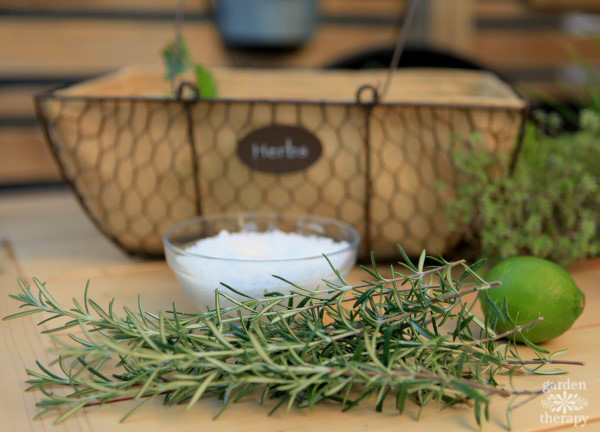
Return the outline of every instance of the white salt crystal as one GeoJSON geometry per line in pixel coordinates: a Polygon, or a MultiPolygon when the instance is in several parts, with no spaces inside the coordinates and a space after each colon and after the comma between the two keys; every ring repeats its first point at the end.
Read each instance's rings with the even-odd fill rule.
{"type": "MultiPolygon", "coordinates": [[[[337,279],[330,266],[322,255],[326,254],[336,269],[345,274],[352,268],[356,259],[356,250],[346,241],[336,241],[327,237],[284,232],[279,230],[263,232],[230,232],[223,230],[216,236],[202,239],[184,249],[189,254],[177,256],[171,263],[181,286],[197,307],[203,309],[214,306],[215,289],[218,289],[239,300],[244,298],[223,287],[222,282],[251,297],[262,298],[265,292],[279,292],[285,294],[291,290],[290,285],[272,276],[277,275],[308,289],[315,289],[319,286],[324,286],[322,279],[337,279]]],[[[228,302],[221,301],[221,306],[227,306],[228,302]]]]}
{"type": "Polygon", "coordinates": [[[235,232],[231,233],[225,230],[221,230],[218,235],[200,240],[185,249],[189,253],[217,258],[251,260],[278,260],[308,258],[337,252],[350,246],[348,242],[344,241],[337,242],[331,238],[313,235],[305,235],[298,233],[276,230],[265,232],[235,232]]]}

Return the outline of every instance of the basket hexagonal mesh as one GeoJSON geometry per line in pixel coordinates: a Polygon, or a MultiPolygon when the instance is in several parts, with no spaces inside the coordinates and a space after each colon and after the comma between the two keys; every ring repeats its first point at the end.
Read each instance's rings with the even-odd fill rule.
{"type": "Polygon", "coordinates": [[[457,179],[451,158],[452,152],[468,149],[470,135],[477,132],[489,153],[511,152],[523,120],[524,104],[509,88],[490,75],[477,72],[446,71],[446,79],[436,84],[440,72],[405,71],[395,80],[405,83],[385,102],[352,100],[357,87],[374,73],[234,71],[217,73],[222,92],[238,96],[213,100],[178,99],[130,90],[146,79],[143,89],[164,86],[158,73],[134,69],[69,89],[41,95],[37,98],[38,115],[66,180],[71,184],[86,211],[102,231],[128,252],[157,256],[162,251],[161,234],[173,223],[194,215],[221,212],[270,210],[322,215],[348,222],[357,228],[363,237],[362,256],[372,249],[380,256],[394,256],[398,242],[410,253],[418,254],[423,248],[445,250],[454,244],[461,234],[448,228],[444,214],[445,203],[453,197],[457,179]],[[237,154],[238,142],[255,129],[270,125],[300,126],[318,138],[323,150],[317,161],[300,171],[275,173],[259,171],[244,163],[237,154]],[[314,80],[326,80],[317,87],[328,89],[325,94],[316,94],[314,80]],[[257,97],[269,82],[270,99],[257,97]],[[428,82],[432,83],[430,92],[422,96],[428,82]],[[241,77],[249,82],[240,86],[241,77]]]}

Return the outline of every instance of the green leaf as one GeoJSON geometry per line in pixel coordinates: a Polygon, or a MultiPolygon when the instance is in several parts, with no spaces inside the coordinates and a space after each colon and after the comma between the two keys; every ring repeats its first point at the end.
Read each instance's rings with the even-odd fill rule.
{"type": "Polygon", "coordinates": [[[203,99],[212,99],[217,97],[217,84],[215,79],[212,73],[203,67],[199,65],[195,65],[194,70],[196,81],[196,85],[198,89],[200,97],[203,99]]]}
{"type": "Polygon", "coordinates": [[[53,423],[56,425],[62,422],[80,410],[85,406],[87,402],[84,401],[77,404],[73,406],[55,419],[53,423]]]}
{"type": "Polygon", "coordinates": [[[398,410],[399,414],[403,413],[408,394],[409,385],[407,383],[403,383],[398,386],[396,397],[396,409],[398,410]]]}
{"type": "Polygon", "coordinates": [[[35,308],[37,309],[31,309],[15,313],[15,314],[10,315],[3,317],[3,320],[11,320],[17,318],[19,318],[25,316],[39,313],[44,311],[43,309],[39,309],[35,308]]]}
{"type": "Polygon", "coordinates": [[[191,67],[192,62],[190,52],[184,39],[180,37],[179,42],[180,43],[170,42],[162,49],[162,55],[165,68],[165,79],[171,80],[184,72],[191,67]]]}
{"type": "Polygon", "coordinates": [[[524,329],[526,330],[519,332],[522,338],[522,340],[526,345],[534,350],[539,353],[543,353],[546,354],[550,353],[550,351],[535,344],[528,339],[524,333],[528,329],[524,329]]]}
{"type": "Polygon", "coordinates": [[[152,400],[156,397],[156,395],[152,395],[152,396],[146,398],[132,407],[125,415],[120,418],[119,423],[122,423],[126,421],[130,416],[136,412],[143,406],[152,400]]]}
{"type": "Polygon", "coordinates": [[[147,378],[146,378],[144,383],[140,389],[137,393],[134,399],[137,400],[145,396],[147,391],[150,386],[154,384],[154,381],[159,371],[159,369],[154,369],[147,378]]]}
{"type": "Polygon", "coordinates": [[[188,410],[193,406],[194,406],[212,382],[217,376],[219,372],[214,372],[210,374],[203,380],[186,407],[186,410],[188,410]]]}
{"type": "Polygon", "coordinates": [[[480,427],[482,423],[481,420],[482,402],[478,399],[476,399],[474,403],[474,411],[476,422],[480,427]]]}
{"type": "Polygon", "coordinates": [[[411,269],[416,272],[417,271],[419,271],[417,269],[411,261],[410,259],[403,248],[402,248],[399,243],[397,246],[404,260],[404,263],[411,269]]]}
{"type": "Polygon", "coordinates": [[[419,272],[423,272],[424,270],[424,265],[426,257],[426,250],[423,250],[419,258],[418,265],[418,270],[419,272]]]}
{"type": "Polygon", "coordinates": [[[451,380],[450,384],[455,388],[463,393],[467,396],[477,401],[485,400],[485,396],[481,393],[474,389],[468,385],[460,381],[456,380],[451,380]]]}
{"type": "Polygon", "coordinates": [[[382,412],[383,410],[383,404],[387,395],[388,395],[390,390],[388,386],[387,388],[385,385],[381,387],[376,400],[376,411],[378,412],[382,412]]]}
{"type": "Polygon", "coordinates": [[[491,311],[492,312],[493,320],[491,321],[506,321],[505,315],[502,312],[495,302],[489,295],[488,290],[482,290],[481,295],[486,298],[485,299],[487,305],[491,311]]]}

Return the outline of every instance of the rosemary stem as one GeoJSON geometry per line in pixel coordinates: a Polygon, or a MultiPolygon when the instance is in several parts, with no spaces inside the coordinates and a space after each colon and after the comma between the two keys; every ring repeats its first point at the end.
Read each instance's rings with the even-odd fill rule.
{"type": "Polygon", "coordinates": [[[493,336],[481,339],[470,341],[465,342],[466,345],[480,344],[500,339],[513,334],[519,332],[540,322],[544,320],[543,316],[539,318],[517,326],[500,334],[493,336]]]}
{"type": "Polygon", "coordinates": [[[541,359],[539,360],[504,360],[503,363],[506,364],[527,365],[534,364],[554,364],[573,365],[584,366],[586,362],[570,360],[565,360],[541,359]]]}
{"type": "MultiPolygon", "coordinates": [[[[65,331],[79,325],[84,335],[67,333],[70,340],[58,338],[58,373],[38,363],[39,370],[27,370],[29,389],[43,392],[39,405],[42,413],[59,411],[57,421],[61,421],[84,407],[164,395],[166,404],[186,404],[188,409],[205,395],[216,395],[224,400],[224,408],[247,393],[263,389],[261,400],[276,398],[289,409],[296,403],[312,406],[324,400],[339,401],[348,410],[370,395],[377,395],[378,410],[390,391],[398,393],[399,401],[408,397],[422,401],[436,400],[443,405],[465,404],[473,407],[479,419],[491,396],[538,395],[538,390],[512,391],[498,386],[494,376],[505,368],[511,375],[523,370],[535,375],[539,368],[525,366],[553,364],[582,365],[579,361],[545,359],[546,353],[533,347],[536,357],[530,360],[521,359],[514,339],[499,344],[499,339],[521,331],[539,322],[542,318],[518,326],[501,334],[496,334],[472,312],[478,296],[466,297],[497,286],[499,282],[486,282],[461,259],[423,270],[426,256],[423,252],[416,267],[406,258],[407,275],[391,268],[391,278],[383,279],[377,269],[367,270],[374,280],[360,285],[349,286],[340,275],[340,283],[328,282],[325,289],[310,291],[294,285],[290,294],[280,295],[274,293],[242,302],[223,292],[217,295],[232,302],[233,306],[198,314],[187,314],[171,310],[154,313],[143,310],[139,299],[136,311],[124,307],[119,318],[114,314],[112,300],[105,310],[84,293],[83,301],[73,300],[73,305],[66,309],[54,300],[44,284],[35,279],[37,295],[20,282],[22,294],[10,296],[26,309],[4,319],[11,319],[38,313],[50,314],[40,324],[62,317],[67,320],[45,332],[65,331]],[[451,268],[461,265],[465,270],[459,278],[453,278],[451,268]],[[55,387],[73,390],[67,394],[52,391],[55,387]],[[444,324],[453,322],[454,330],[446,331],[444,324]]],[[[398,402],[397,409],[401,412],[403,403],[398,402]]]]}

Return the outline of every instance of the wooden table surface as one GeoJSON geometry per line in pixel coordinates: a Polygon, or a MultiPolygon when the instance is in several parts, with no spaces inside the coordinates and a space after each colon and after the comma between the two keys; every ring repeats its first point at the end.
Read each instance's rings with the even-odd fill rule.
{"type": "MultiPolygon", "coordinates": [[[[59,425],[54,425],[51,417],[31,420],[37,411],[35,404],[42,396],[37,392],[25,392],[25,368],[34,368],[36,359],[48,364],[51,357],[46,351],[54,345],[50,338],[40,334],[34,317],[25,317],[17,320],[0,323],[0,381],[2,388],[0,395],[0,430],[13,432],[30,431],[189,431],[210,430],[215,432],[240,430],[285,431],[317,431],[326,428],[329,432],[357,430],[424,430],[439,431],[478,430],[471,410],[463,408],[441,410],[433,405],[427,407],[416,422],[416,406],[410,405],[401,417],[391,407],[378,414],[369,403],[343,414],[338,405],[326,403],[317,407],[314,413],[299,409],[266,417],[269,406],[260,406],[251,398],[240,402],[215,421],[211,418],[217,412],[219,401],[212,399],[205,400],[186,413],[182,407],[163,407],[158,400],[147,405],[122,424],[117,421],[129,408],[128,402],[90,408],[59,425]]],[[[105,305],[113,296],[120,305],[135,303],[138,293],[142,295],[145,307],[152,310],[168,307],[173,300],[182,305],[187,302],[164,261],[144,261],[129,258],[98,233],[67,191],[63,191],[0,194],[0,316],[16,311],[16,303],[8,300],[7,295],[18,291],[16,280],[18,275],[28,279],[35,276],[47,282],[47,286],[59,301],[81,296],[87,279],[91,280],[91,297],[105,305]]],[[[587,408],[574,414],[588,416],[586,429],[600,431],[600,339],[600,259],[580,263],[569,270],[585,294],[587,303],[584,314],[566,334],[546,344],[548,350],[570,349],[562,358],[585,361],[586,367],[568,366],[569,374],[553,377],[559,382],[585,381],[586,390],[574,391],[589,401],[587,408]]],[[[538,398],[518,410],[513,415],[514,429],[520,431],[549,431],[570,429],[573,425],[541,422],[545,411],[538,398]]],[[[484,424],[483,431],[506,430],[505,410],[507,401],[498,397],[491,402],[491,420],[484,424]]],[[[514,381],[517,389],[538,389],[549,377],[539,376],[516,377],[514,381]]]]}

